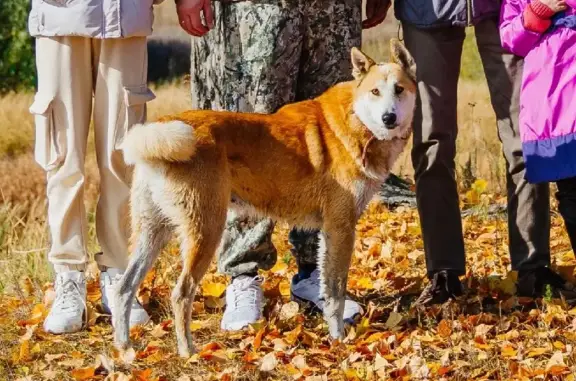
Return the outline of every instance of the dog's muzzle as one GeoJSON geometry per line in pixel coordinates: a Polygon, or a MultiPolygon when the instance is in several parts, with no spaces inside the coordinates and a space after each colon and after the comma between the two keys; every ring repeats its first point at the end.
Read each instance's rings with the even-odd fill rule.
{"type": "Polygon", "coordinates": [[[397,120],[397,115],[394,113],[384,113],[382,117],[382,121],[387,129],[394,129],[398,127],[397,120]]]}

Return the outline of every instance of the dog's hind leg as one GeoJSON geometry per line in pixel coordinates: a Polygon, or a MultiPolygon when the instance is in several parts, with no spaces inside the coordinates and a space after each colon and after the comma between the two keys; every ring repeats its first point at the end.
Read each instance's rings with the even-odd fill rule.
{"type": "Polygon", "coordinates": [[[323,232],[320,235],[319,253],[321,282],[320,285],[320,294],[324,301],[324,317],[328,325],[330,336],[335,339],[343,339],[345,335],[343,316],[346,292],[347,278],[354,246],[355,232],[355,220],[354,216],[351,212],[349,216],[338,214],[330,216],[325,220],[323,232]]]}
{"type": "Polygon", "coordinates": [[[127,268],[117,285],[114,303],[113,325],[115,330],[114,335],[116,347],[121,350],[129,349],[129,319],[131,306],[139,286],[159,255],[162,249],[169,240],[170,232],[161,217],[157,209],[152,203],[148,193],[145,191],[140,193],[137,206],[132,205],[133,230],[132,241],[135,246],[127,268]]]}
{"type": "Polygon", "coordinates": [[[202,278],[208,269],[219,245],[225,225],[227,202],[226,198],[211,197],[204,200],[202,196],[198,196],[190,203],[191,207],[190,219],[178,227],[181,244],[181,253],[183,261],[183,268],[172,294],[172,304],[175,320],[175,325],[179,355],[183,357],[188,357],[195,351],[190,328],[190,321],[192,310],[192,306],[196,290],[202,278]]]}

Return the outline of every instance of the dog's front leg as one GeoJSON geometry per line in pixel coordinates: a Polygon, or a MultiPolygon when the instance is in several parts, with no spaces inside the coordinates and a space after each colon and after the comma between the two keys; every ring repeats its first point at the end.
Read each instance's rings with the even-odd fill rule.
{"type": "Polygon", "coordinates": [[[340,223],[337,221],[330,221],[325,224],[325,228],[320,237],[320,246],[319,251],[321,267],[321,279],[320,290],[321,296],[324,300],[324,316],[327,323],[331,337],[335,339],[343,339],[345,335],[343,316],[348,272],[352,255],[355,237],[354,230],[354,224],[347,221],[340,223]]]}

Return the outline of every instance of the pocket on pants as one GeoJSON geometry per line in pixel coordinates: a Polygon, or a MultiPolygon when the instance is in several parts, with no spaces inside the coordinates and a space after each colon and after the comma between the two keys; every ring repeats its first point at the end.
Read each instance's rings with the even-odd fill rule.
{"type": "Polygon", "coordinates": [[[50,171],[56,169],[64,160],[66,153],[66,134],[55,122],[53,110],[53,105],[54,97],[37,93],[33,103],[29,109],[30,113],[34,115],[35,121],[35,140],[34,153],[35,161],[46,171],[50,171]]]}
{"type": "Polygon", "coordinates": [[[144,123],[146,119],[146,103],[156,98],[155,94],[145,85],[138,86],[130,86],[124,87],[124,109],[119,118],[116,127],[114,139],[115,149],[120,149],[123,140],[130,128],[135,124],[144,123]]]}

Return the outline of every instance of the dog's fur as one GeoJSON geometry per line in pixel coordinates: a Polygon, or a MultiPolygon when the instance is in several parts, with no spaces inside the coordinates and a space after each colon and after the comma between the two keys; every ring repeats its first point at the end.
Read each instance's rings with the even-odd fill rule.
{"type": "Polygon", "coordinates": [[[194,350],[189,325],[195,291],[219,247],[228,212],[256,214],[286,221],[291,225],[322,230],[320,250],[321,294],[325,299],[324,313],[332,338],[344,338],[343,310],[347,279],[354,243],[356,222],[404,148],[410,135],[416,97],[415,63],[400,41],[391,40],[391,63],[377,64],[358,49],[352,49],[353,80],[336,85],[315,99],[287,105],[271,115],[208,111],[191,111],[163,118],[153,123],[133,126],[122,146],[126,161],[135,165],[131,197],[131,207],[134,251],[127,269],[118,285],[114,321],[116,345],[121,349],[129,348],[128,321],[130,306],[139,285],[174,230],[180,238],[183,268],[172,295],[172,300],[179,354],[187,357],[194,350]],[[397,121],[386,124],[383,117],[395,113],[397,121]]]}

